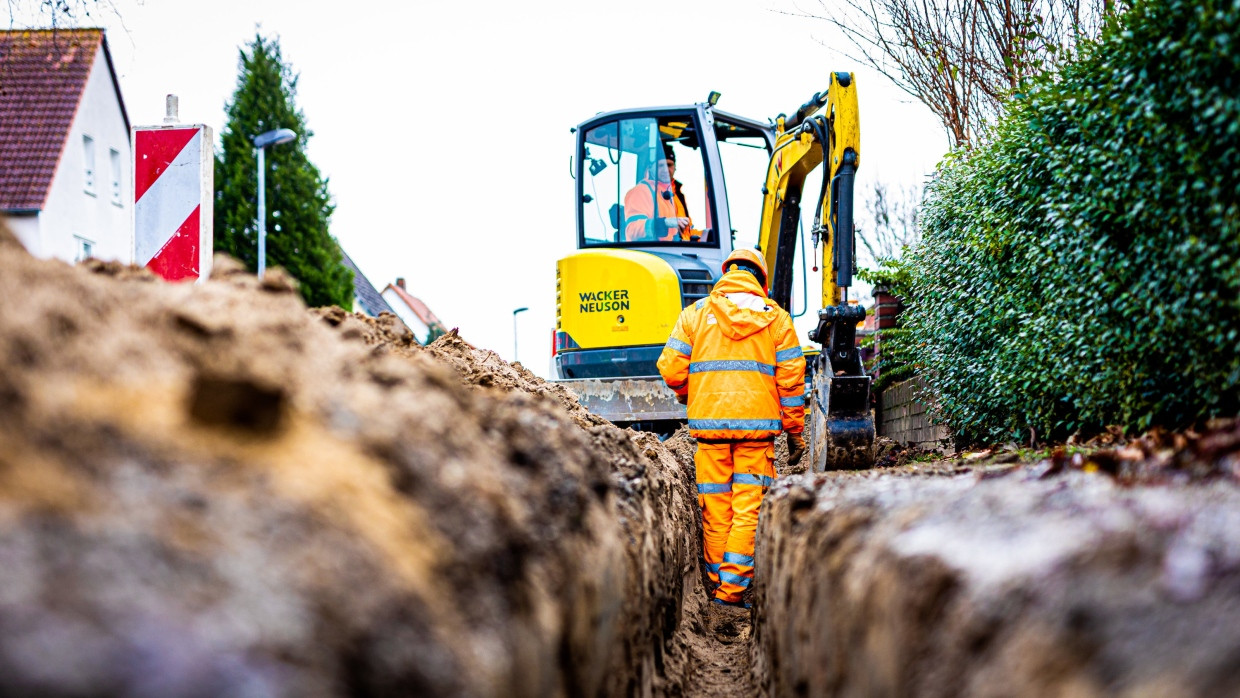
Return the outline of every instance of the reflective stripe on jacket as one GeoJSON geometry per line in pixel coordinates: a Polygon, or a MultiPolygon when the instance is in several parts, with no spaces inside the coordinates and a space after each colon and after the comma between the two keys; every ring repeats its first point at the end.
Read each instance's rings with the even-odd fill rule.
{"type": "Polygon", "coordinates": [[[723,275],[709,297],[683,309],[657,364],[664,381],[679,395],[688,397],[689,428],[693,436],[700,439],[757,440],[772,438],[780,432],[801,433],[804,421],[804,358],[788,313],[766,297],[756,279],[746,271],[732,271],[723,275]]]}

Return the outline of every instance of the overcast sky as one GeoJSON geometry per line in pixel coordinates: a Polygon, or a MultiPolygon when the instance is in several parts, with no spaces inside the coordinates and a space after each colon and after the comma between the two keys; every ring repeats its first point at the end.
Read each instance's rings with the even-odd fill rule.
{"type": "MultiPolygon", "coordinates": [[[[259,32],[279,38],[284,57],[300,75],[297,98],[313,133],[307,154],[325,175],[337,206],[331,232],[378,289],[402,275],[412,291],[469,341],[513,357],[513,308],[529,306],[519,318],[519,359],[538,374],[547,375],[554,318],[554,262],[575,247],[570,127],[603,110],[701,102],[712,89],[722,93],[719,109],[763,120],[794,109],[827,83],[830,71],[856,71],[862,124],[862,158],[857,183],[859,193],[878,180],[897,185],[921,181],[948,147],[936,118],[924,107],[834,49],[846,49],[824,22],[792,16],[793,0],[559,1],[446,3],[400,2],[351,6],[278,0],[216,0],[204,4],[169,0],[115,0],[116,13],[101,10],[83,24],[105,26],[132,124],[160,124],[166,92],[179,95],[182,121],[207,123],[219,133],[237,78],[238,48],[259,32]]],[[[813,324],[811,311],[797,323],[802,332],[813,324]]],[[[827,11],[811,0],[800,5],[821,14],[827,11]]],[[[756,239],[756,231],[742,230],[737,238],[756,239]]],[[[760,198],[760,181],[752,182],[753,197],[760,198]]]]}

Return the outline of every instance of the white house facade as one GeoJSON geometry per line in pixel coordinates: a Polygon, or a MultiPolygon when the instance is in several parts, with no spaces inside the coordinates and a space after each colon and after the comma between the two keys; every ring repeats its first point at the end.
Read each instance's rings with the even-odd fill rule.
{"type": "Polygon", "coordinates": [[[7,44],[5,72],[25,71],[24,80],[11,81],[15,90],[29,89],[22,102],[29,114],[15,113],[12,104],[3,108],[9,125],[0,125],[0,130],[18,132],[5,134],[9,147],[8,158],[26,161],[0,165],[0,206],[8,217],[10,228],[33,255],[75,262],[90,257],[131,263],[133,252],[132,229],[132,154],[128,119],[103,30],[22,31],[0,32],[7,44]],[[54,162],[34,162],[55,157],[54,162]],[[22,54],[35,60],[21,61],[22,54]]]}
{"type": "Polygon", "coordinates": [[[426,344],[437,336],[446,332],[443,323],[429,308],[424,302],[408,293],[405,278],[398,278],[395,284],[388,284],[381,294],[382,298],[413,333],[419,343],[426,344]]]}
{"type": "Polygon", "coordinates": [[[408,293],[402,293],[403,289],[398,290],[396,286],[388,285],[382,293],[383,298],[396,314],[413,333],[420,343],[424,343],[429,333],[429,324],[420,318],[407,299],[408,293]]]}

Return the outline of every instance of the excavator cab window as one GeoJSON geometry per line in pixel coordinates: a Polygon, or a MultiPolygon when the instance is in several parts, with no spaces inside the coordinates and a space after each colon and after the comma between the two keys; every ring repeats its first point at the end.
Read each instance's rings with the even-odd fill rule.
{"type": "Polygon", "coordinates": [[[730,122],[726,118],[717,115],[715,123],[715,133],[727,194],[731,225],[737,231],[734,247],[753,247],[758,241],[761,220],[762,198],[755,190],[755,183],[764,182],[770,157],[770,145],[765,134],[760,130],[743,124],[730,122]]]}
{"type": "Polygon", "coordinates": [[[690,114],[621,118],[594,126],[584,133],[580,182],[584,246],[661,246],[665,245],[718,246],[718,237],[712,227],[714,212],[707,194],[707,173],[694,116],[690,114]]]}

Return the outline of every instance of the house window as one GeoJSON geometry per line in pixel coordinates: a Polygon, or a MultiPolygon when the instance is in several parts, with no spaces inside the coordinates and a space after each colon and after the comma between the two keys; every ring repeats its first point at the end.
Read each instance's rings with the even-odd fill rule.
{"type": "Polygon", "coordinates": [[[111,168],[111,199],[112,203],[118,206],[122,206],[121,193],[121,158],[119,150],[114,149],[109,149],[110,162],[111,168]]]}
{"type": "Polygon", "coordinates": [[[84,188],[86,193],[91,195],[95,195],[95,156],[94,139],[87,135],[83,135],[84,170],[85,178],[84,188]]]}
{"type": "Polygon", "coordinates": [[[76,247],[75,262],[81,262],[91,257],[93,252],[93,242],[80,236],[74,236],[76,247]]]}

